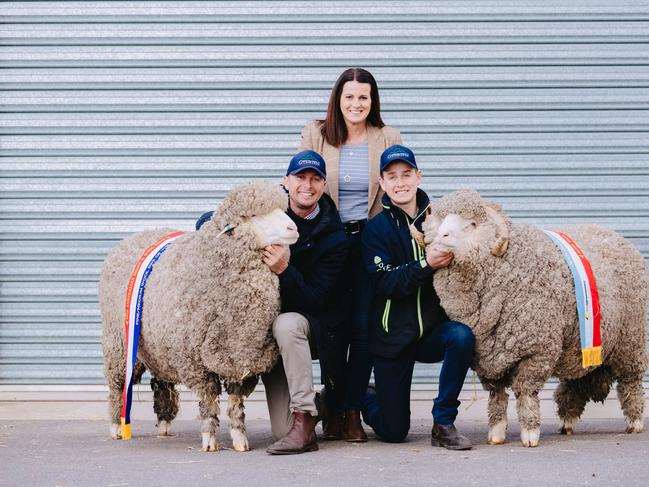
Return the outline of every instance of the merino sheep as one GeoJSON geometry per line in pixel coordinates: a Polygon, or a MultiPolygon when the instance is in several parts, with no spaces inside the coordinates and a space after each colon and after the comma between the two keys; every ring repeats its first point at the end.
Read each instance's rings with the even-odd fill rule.
{"type": "MultiPolygon", "coordinates": [[[[221,380],[229,394],[230,432],[235,450],[246,451],[249,447],[245,432],[243,399],[254,389],[259,374],[269,371],[278,359],[278,350],[272,335],[272,324],[280,309],[278,279],[261,260],[260,249],[271,244],[290,245],[298,239],[297,228],[285,212],[288,206],[288,196],[280,186],[257,182],[241,185],[230,192],[212,218],[198,231],[185,234],[172,243],[155,264],[144,293],[142,323],[134,378],[139,379],[146,368],[153,376],[151,383],[160,436],[168,435],[170,423],[178,412],[178,397],[174,384],[182,383],[197,394],[199,399],[203,451],[216,451],[221,380]],[[231,231],[221,233],[228,224],[235,228],[231,231]]],[[[126,289],[133,268],[147,247],[173,229],[156,229],[138,233],[124,240],[108,254],[101,272],[99,291],[103,327],[102,336],[105,375],[109,388],[109,405],[111,421],[111,437],[120,438],[119,428],[125,372],[125,339],[124,322],[126,289]]]]}
{"type": "Polygon", "coordinates": [[[602,365],[582,368],[579,327],[573,278],[561,252],[552,240],[535,226],[512,223],[499,205],[482,199],[476,191],[462,189],[432,203],[423,226],[425,245],[451,250],[454,255],[453,264],[434,273],[434,287],[448,316],[470,326],[476,337],[474,368],[489,396],[488,407],[489,423],[488,444],[502,444],[505,440],[507,423],[506,414],[508,398],[505,388],[510,386],[515,394],[523,446],[538,445],[540,433],[539,391],[550,376],[559,377],[560,383],[554,394],[563,434],[572,434],[588,400],[603,401],[616,380],[618,397],[627,422],[627,432],[642,432],[644,398],[642,382],[647,366],[647,311],[649,278],[643,257],[627,240],[610,230],[594,225],[572,225],[561,230],[575,241],[590,261],[598,288],[601,306],[602,365]]]}

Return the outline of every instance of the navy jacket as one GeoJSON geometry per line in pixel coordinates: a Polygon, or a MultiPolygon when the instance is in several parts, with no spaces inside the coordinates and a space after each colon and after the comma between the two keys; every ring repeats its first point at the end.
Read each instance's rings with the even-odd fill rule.
{"type": "MultiPolygon", "coordinates": [[[[427,265],[424,252],[411,237],[409,227],[413,219],[397,206],[393,205],[388,196],[384,195],[382,200],[383,211],[368,222],[362,234],[363,260],[373,286],[374,294],[369,314],[370,346],[372,353],[381,357],[394,358],[407,348],[415,345],[417,341],[428,329],[448,319],[433,288],[433,269],[427,265]]],[[[428,204],[429,200],[425,192],[418,188],[417,193],[417,205],[421,212],[428,204]]],[[[423,217],[420,217],[414,225],[420,230],[423,217]]]]}
{"type": "MultiPolygon", "coordinates": [[[[348,252],[349,246],[340,218],[332,199],[325,193],[319,201],[320,211],[315,220],[304,220],[288,209],[287,214],[298,226],[299,240],[289,248],[291,253],[288,268],[279,275],[282,312],[297,312],[304,315],[309,320],[315,337],[319,337],[321,331],[330,331],[339,327],[345,320],[347,313],[346,287],[342,284],[343,276],[342,272],[348,252]]],[[[201,216],[196,223],[197,229],[212,217],[212,211],[201,216]]]]}

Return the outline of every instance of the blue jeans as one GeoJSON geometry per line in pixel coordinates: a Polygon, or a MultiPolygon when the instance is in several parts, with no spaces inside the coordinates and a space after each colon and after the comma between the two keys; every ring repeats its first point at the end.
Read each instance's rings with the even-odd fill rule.
{"type": "Polygon", "coordinates": [[[368,316],[372,293],[369,277],[362,262],[360,233],[349,236],[351,245],[346,264],[348,282],[351,288],[351,297],[352,301],[350,313],[347,325],[350,335],[349,354],[346,371],[347,380],[344,409],[361,410],[372,369],[372,362],[369,347],[369,331],[368,316]]]}
{"type": "Polygon", "coordinates": [[[434,423],[445,425],[454,423],[460,403],[458,398],[471,362],[474,346],[474,336],[470,328],[462,323],[454,321],[447,321],[432,328],[412,347],[396,358],[373,357],[376,394],[366,394],[363,412],[365,421],[384,442],[402,442],[407,435],[410,425],[410,394],[413,369],[415,361],[427,363],[443,362],[440,374],[438,396],[434,401],[432,412],[434,423]]]}

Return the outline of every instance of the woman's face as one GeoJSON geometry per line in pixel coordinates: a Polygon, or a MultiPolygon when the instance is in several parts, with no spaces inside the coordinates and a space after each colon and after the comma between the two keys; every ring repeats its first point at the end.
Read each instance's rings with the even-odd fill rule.
{"type": "Polygon", "coordinates": [[[361,83],[354,80],[344,83],[340,98],[340,108],[344,119],[347,126],[359,124],[365,124],[371,108],[371,85],[368,83],[361,83]]]}

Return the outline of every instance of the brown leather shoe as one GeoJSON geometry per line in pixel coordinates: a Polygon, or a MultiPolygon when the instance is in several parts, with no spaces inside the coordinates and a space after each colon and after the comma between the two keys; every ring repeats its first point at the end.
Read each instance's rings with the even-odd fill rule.
{"type": "Polygon", "coordinates": [[[441,446],[447,449],[454,450],[468,450],[472,448],[472,444],[469,439],[459,433],[453,424],[445,425],[434,423],[431,434],[431,446],[441,446]]]}
{"type": "Polygon", "coordinates": [[[293,421],[292,427],[286,435],[268,447],[266,452],[273,455],[279,455],[298,454],[306,452],[318,450],[317,438],[315,432],[316,419],[308,413],[296,411],[292,413],[293,421]]]}
{"type": "Polygon", "coordinates": [[[367,442],[367,436],[361,424],[360,412],[356,410],[345,410],[345,419],[342,437],[346,442],[357,442],[355,443],[367,442]]]}
{"type": "Polygon", "coordinates": [[[344,420],[344,416],[342,412],[339,412],[329,416],[323,417],[323,431],[322,440],[341,440],[343,437],[344,420]]]}

